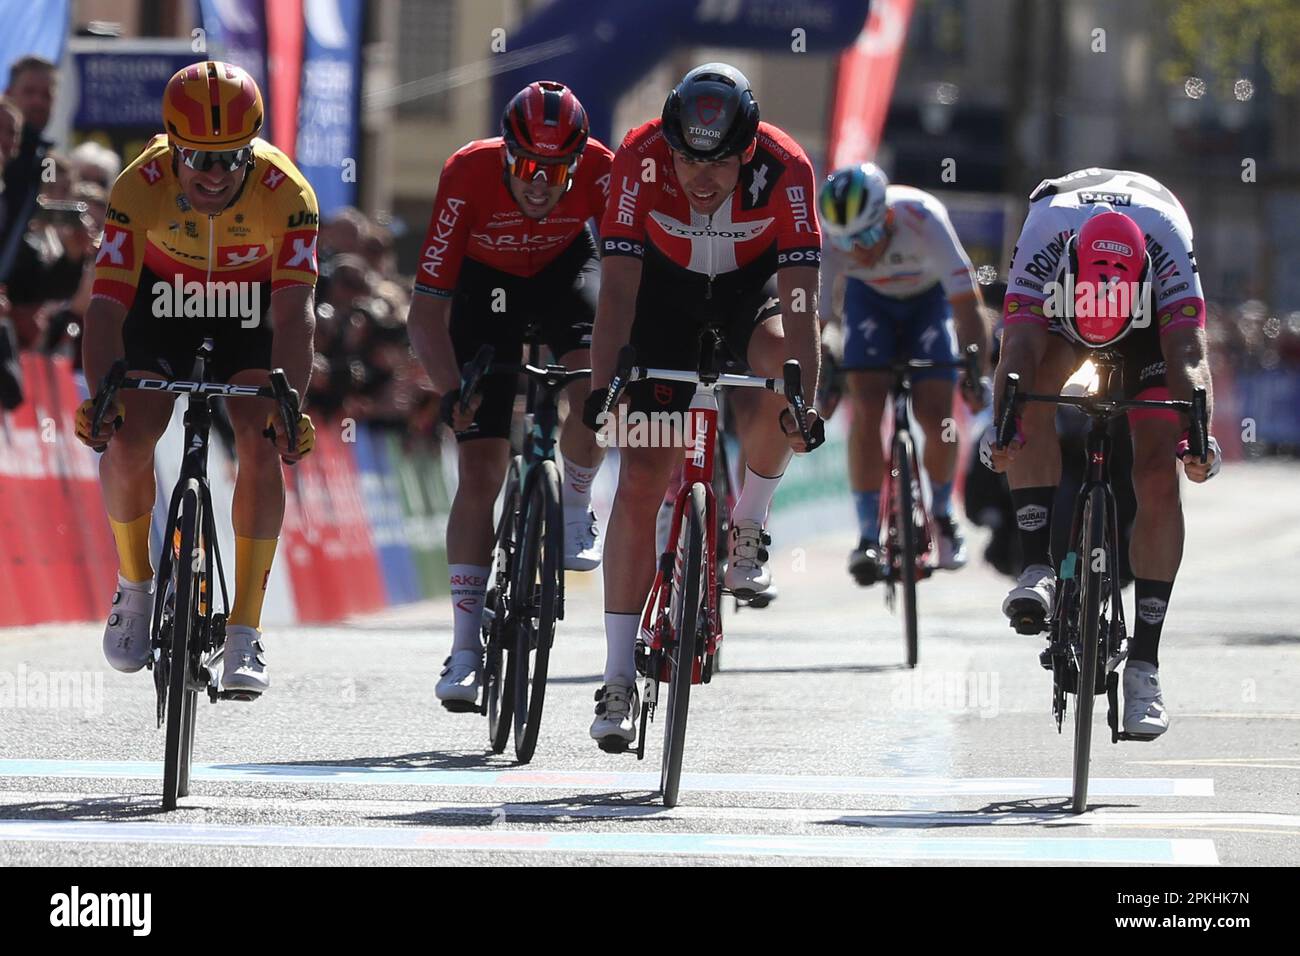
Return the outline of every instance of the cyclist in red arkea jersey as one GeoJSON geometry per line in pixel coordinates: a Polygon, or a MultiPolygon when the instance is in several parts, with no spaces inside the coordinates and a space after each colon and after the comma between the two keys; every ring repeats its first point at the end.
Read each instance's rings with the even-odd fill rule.
{"type": "MultiPolygon", "coordinates": [[[[727,64],[711,63],[690,71],[668,98],[662,116],[628,133],[614,160],[611,201],[602,224],[602,286],[593,339],[592,394],[583,413],[588,426],[596,429],[620,348],[630,341],[636,348],[638,366],[696,369],[700,327],[707,322],[721,327],[734,358],[766,376],[780,377],[785,360],[799,359],[809,406],[816,387],[820,353],[816,303],[820,249],[813,170],[802,148],[783,131],[760,121],[758,105],[743,74],[727,64]]],[[[621,545],[606,557],[604,574],[607,659],[591,735],[605,751],[618,751],[634,741],[637,710],[634,653],[640,614],[652,581],[656,513],[681,449],[636,447],[621,449],[619,484],[607,534],[621,545]]],[[[807,451],[783,398],[765,393],[747,400],[732,396],[748,467],[732,519],[725,587],[744,598],[769,590],[765,526],[770,500],[793,451],[807,451]]],[[[694,387],[640,381],[628,387],[632,411],[685,411],[694,387]]],[[[816,411],[809,411],[815,447],[824,431],[816,411]]]]}
{"type": "MultiPolygon", "coordinates": [[[[417,278],[408,323],[412,344],[441,398],[442,420],[455,430],[459,444],[459,484],[448,520],[447,543],[455,638],[435,693],[449,711],[474,709],[482,671],[481,618],[493,540],[493,507],[508,467],[510,426],[517,385],[516,376],[488,375],[466,415],[458,411],[460,368],[485,344],[494,345],[497,363],[520,362],[525,331],[532,326],[560,363],[570,368],[587,367],[599,280],[598,260],[589,219],[602,217],[608,195],[612,152],[590,136],[587,114],[572,92],[559,83],[540,81],[525,87],[510,101],[502,118],[502,136],[469,143],[450,157],[442,171],[417,278]]],[[[574,415],[562,426],[559,446],[564,478],[566,569],[591,570],[601,562],[589,492],[602,457],[594,437],[574,415]]],[[[566,393],[571,408],[580,407],[589,390],[586,381],[572,384],[566,393]]]]}

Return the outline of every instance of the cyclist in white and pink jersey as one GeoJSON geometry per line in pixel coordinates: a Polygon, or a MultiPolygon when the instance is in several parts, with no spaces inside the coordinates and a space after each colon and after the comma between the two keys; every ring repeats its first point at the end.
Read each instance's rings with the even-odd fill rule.
{"type": "MultiPolygon", "coordinates": [[[[1118,350],[1123,359],[1126,398],[1191,400],[1194,388],[1205,387],[1212,408],[1212,392],[1204,329],[1205,305],[1193,251],[1191,226],[1182,205],[1168,189],[1149,176],[1134,172],[1089,168],[1041,183],[1030,196],[1030,210],[1014,252],[1004,307],[1005,330],[995,382],[1000,397],[1007,373],[1019,373],[1026,392],[1056,393],[1091,348],[1118,350]]],[[[1151,739],[1169,727],[1159,683],[1157,652],[1172,586],[1182,555],[1184,532],[1176,459],[1186,448],[1186,416],[1155,409],[1128,413],[1134,448],[1133,483],[1138,505],[1130,556],[1135,579],[1136,617],[1124,679],[1124,731],[1151,739]]],[[[1061,471],[1053,405],[1032,402],[1022,409],[1017,440],[1001,451],[986,440],[981,455],[992,468],[1008,472],[1026,566],[1002,607],[1011,618],[1050,613],[1056,593],[1050,544],[1052,502],[1061,471]]],[[[1184,468],[1191,481],[1203,482],[1220,470],[1219,448],[1212,437],[1208,463],[1184,458],[1184,468]]]]}

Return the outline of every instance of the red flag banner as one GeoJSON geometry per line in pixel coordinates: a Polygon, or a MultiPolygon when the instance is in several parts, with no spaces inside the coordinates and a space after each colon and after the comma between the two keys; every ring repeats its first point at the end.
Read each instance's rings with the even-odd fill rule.
{"type": "Polygon", "coordinates": [[[828,149],[829,165],[831,169],[873,159],[880,141],[915,0],[872,0],[866,25],[853,46],[840,56],[828,149]]]}

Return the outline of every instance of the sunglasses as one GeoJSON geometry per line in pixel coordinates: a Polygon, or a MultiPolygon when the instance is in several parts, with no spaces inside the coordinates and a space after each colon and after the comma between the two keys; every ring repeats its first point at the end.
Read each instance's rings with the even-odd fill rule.
{"type": "Polygon", "coordinates": [[[562,160],[541,160],[526,156],[518,156],[506,151],[506,161],[511,175],[527,183],[533,182],[540,175],[549,186],[560,186],[566,183],[578,163],[580,154],[575,154],[562,160]]]}
{"type": "Polygon", "coordinates": [[[851,235],[845,236],[834,236],[833,240],[836,246],[843,251],[848,252],[852,251],[854,247],[869,248],[875,245],[884,236],[887,225],[883,222],[851,235]]]}
{"type": "Polygon", "coordinates": [[[237,149],[217,151],[196,150],[179,147],[176,148],[182,162],[189,168],[198,172],[207,172],[214,166],[218,166],[226,171],[232,172],[247,163],[252,154],[252,146],[248,146],[237,149]]]}

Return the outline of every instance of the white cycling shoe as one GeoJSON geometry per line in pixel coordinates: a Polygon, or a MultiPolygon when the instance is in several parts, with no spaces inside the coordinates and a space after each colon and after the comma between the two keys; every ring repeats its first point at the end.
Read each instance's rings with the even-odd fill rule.
{"type": "Polygon", "coordinates": [[[1048,565],[1036,564],[1025,568],[1003,602],[1002,609],[1018,632],[1024,634],[1035,634],[1045,630],[1054,605],[1056,582],[1054,571],[1048,565]]]}
{"type": "Polygon", "coordinates": [[[596,741],[601,750],[611,753],[624,752],[636,738],[636,723],[640,712],[639,696],[635,683],[628,685],[611,683],[604,685],[595,692],[596,715],[590,729],[590,737],[596,741]]]}
{"type": "Polygon", "coordinates": [[[734,520],[729,535],[728,559],[723,585],[738,597],[749,600],[771,588],[772,577],[767,565],[769,554],[766,548],[772,541],[759,522],[746,519],[734,520]]]}
{"type": "Polygon", "coordinates": [[[1169,728],[1169,718],[1163,702],[1157,667],[1147,662],[1130,660],[1126,665],[1123,675],[1124,705],[1124,730],[1126,734],[1145,739],[1152,739],[1162,734],[1169,728]]]}
{"type": "Polygon", "coordinates": [[[453,712],[469,712],[476,711],[483,664],[482,651],[460,650],[452,653],[446,660],[435,690],[436,697],[441,701],[444,708],[453,712]]]}
{"type": "Polygon", "coordinates": [[[250,626],[238,625],[227,625],[223,656],[222,690],[254,697],[270,688],[260,631],[250,626]]]}
{"type": "Polygon", "coordinates": [[[966,566],[968,559],[965,537],[955,518],[949,514],[935,517],[935,524],[938,531],[938,567],[948,570],[956,570],[966,566]]]}
{"type": "Polygon", "coordinates": [[[108,663],[116,670],[127,673],[135,672],[145,667],[151,655],[150,627],[153,607],[153,580],[134,585],[119,578],[119,587],[112,598],[113,608],[108,618],[103,638],[103,653],[108,663]]]}
{"type": "Polygon", "coordinates": [[[603,546],[599,536],[597,520],[592,507],[588,506],[584,510],[565,511],[565,525],[564,534],[565,556],[564,569],[576,571],[591,571],[599,566],[602,558],[603,546]]]}

